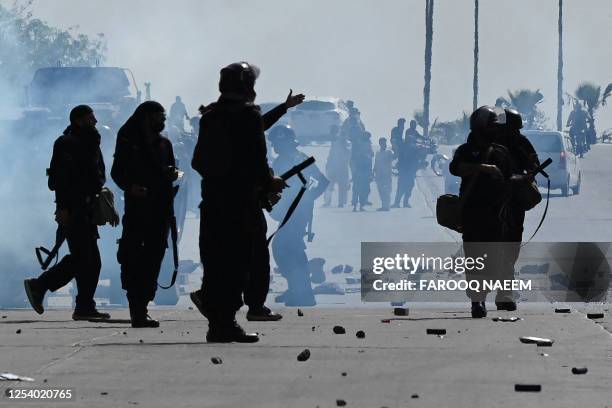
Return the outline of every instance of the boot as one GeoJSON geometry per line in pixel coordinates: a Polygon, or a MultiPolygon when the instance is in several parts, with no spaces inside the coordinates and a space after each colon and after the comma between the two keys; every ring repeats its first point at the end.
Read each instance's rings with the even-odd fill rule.
{"type": "Polygon", "coordinates": [[[110,314],[101,312],[95,309],[91,310],[83,311],[84,310],[75,309],[71,318],[76,321],[102,320],[110,319],[110,314]]]}
{"type": "Polygon", "coordinates": [[[266,306],[262,306],[261,308],[249,308],[246,317],[248,321],[277,321],[282,319],[282,315],[279,314],[272,311],[266,306]]]}
{"type": "Polygon", "coordinates": [[[487,316],[487,312],[485,304],[485,302],[472,302],[471,310],[472,318],[483,318],[487,316]]]}
{"type": "Polygon", "coordinates": [[[228,343],[232,342],[245,343],[254,343],[259,341],[259,336],[255,333],[246,333],[240,325],[234,320],[228,323],[210,323],[206,338],[207,342],[212,343],[228,343]]]}
{"type": "Polygon", "coordinates": [[[131,318],[131,326],[134,328],[155,328],[159,327],[159,322],[153,319],[148,315],[148,311],[145,303],[139,300],[132,299],[128,296],[130,316],[131,318]]]}
{"type": "Polygon", "coordinates": [[[39,314],[43,314],[44,310],[43,303],[45,294],[47,290],[41,287],[36,278],[24,279],[24,287],[29,301],[33,309],[39,314]]]}
{"type": "Polygon", "coordinates": [[[497,301],[495,302],[497,309],[497,310],[512,311],[513,311],[517,310],[517,306],[516,302],[512,301],[497,301]]]}

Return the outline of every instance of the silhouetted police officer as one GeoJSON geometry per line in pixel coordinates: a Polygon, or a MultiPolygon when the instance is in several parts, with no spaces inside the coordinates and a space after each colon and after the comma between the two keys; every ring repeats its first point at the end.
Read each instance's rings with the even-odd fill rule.
{"type": "Polygon", "coordinates": [[[121,265],[121,276],[123,288],[127,291],[132,327],[158,327],[159,323],[148,316],[147,304],[154,299],[161,265],[166,250],[171,219],[174,213],[173,204],[174,195],[173,183],[178,177],[172,145],[169,140],[161,135],[166,118],[163,106],[156,101],[147,101],[138,106],[135,112],[119,130],[111,175],[116,184],[124,191],[125,207],[122,236],[119,244],[118,259],[121,265]]]}
{"type": "Polygon", "coordinates": [[[422,157],[417,145],[417,140],[420,136],[416,128],[417,124],[416,120],[411,120],[409,127],[406,131],[404,141],[400,140],[396,146],[397,152],[397,165],[398,173],[397,188],[393,208],[398,208],[401,200],[403,208],[411,208],[409,201],[415,184],[417,172],[419,168],[422,157]]]}
{"type": "Polygon", "coordinates": [[[219,86],[221,95],[218,101],[208,106],[201,120],[199,136],[191,166],[202,176],[202,194],[200,234],[200,252],[204,273],[201,292],[195,292],[195,304],[209,320],[209,330],[206,337],[208,342],[258,342],[257,334],[246,334],[235,320],[235,313],[243,304],[242,296],[248,283],[255,244],[260,234],[262,197],[279,193],[286,185],[282,179],[273,176],[267,164],[264,125],[259,109],[254,103],[256,95],[254,87],[260,69],[245,62],[238,62],[222,68],[219,86]]]}
{"type": "MultiPolygon", "coordinates": [[[[512,174],[512,162],[508,151],[503,146],[493,143],[498,139],[502,124],[495,110],[488,106],[482,106],[471,115],[470,122],[471,131],[466,143],[458,147],[449,166],[451,174],[461,177],[460,196],[464,201],[462,217],[462,233],[464,253],[466,257],[477,258],[487,254],[484,271],[466,271],[466,279],[482,282],[482,278],[493,280],[497,275],[501,259],[500,244],[494,244],[504,241],[503,229],[505,220],[501,218],[502,209],[509,199],[507,182],[512,174]],[[493,245],[482,245],[482,243],[493,243],[493,245]]],[[[485,299],[488,292],[482,289],[480,291],[468,290],[467,294],[472,302],[472,317],[477,318],[486,317],[485,299]]]]}
{"type": "Polygon", "coordinates": [[[93,207],[95,198],[105,183],[105,168],[102,154],[100,150],[100,136],[95,126],[97,122],[93,111],[89,106],[79,105],[70,111],[70,124],[55,142],[49,172],[49,188],[55,192],[56,200],[56,221],[66,238],[70,252],[59,263],[42,274],[38,278],[26,279],[24,283],[28,298],[35,311],[40,314],[44,313],[43,302],[45,294],[48,290],[55,291],[67,284],[74,278],[77,285],[76,307],[72,316],[73,320],[105,319],[110,318],[110,314],[97,312],[94,297],[98,282],[101,266],[100,255],[97,244],[98,234],[97,227],[93,221],[93,207]]]}
{"type": "MultiPolygon", "coordinates": [[[[312,288],[304,237],[307,232],[308,223],[312,222],[312,217],[315,200],[324,193],[330,183],[316,165],[311,165],[301,173],[307,181],[316,183],[309,186],[288,222],[278,231],[272,242],[272,249],[274,258],[281,274],[287,279],[288,289],[281,297],[286,306],[314,306],[316,302],[312,288]]],[[[273,167],[275,174],[281,174],[304,161],[309,157],[297,149],[298,144],[295,133],[290,126],[276,126],[270,131],[269,138],[278,157],[274,160],[273,167]]],[[[294,177],[287,181],[290,187],[283,193],[282,199],[275,205],[271,215],[274,219],[280,222],[287,212],[291,204],[298,193],[302,184],[298,177],[294,177]]]]}

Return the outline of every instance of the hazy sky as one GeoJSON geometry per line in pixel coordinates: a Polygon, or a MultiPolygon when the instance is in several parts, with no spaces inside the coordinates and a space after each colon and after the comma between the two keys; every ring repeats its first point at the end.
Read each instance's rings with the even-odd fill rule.
{"type": "MultiPolygon", "coordinates": [[[[409,116],[422,105],[425,0],[249,0],[36,0],[33,13],[54,26],[66,27],[78,25],[80,31],[92,34],[104,32],[108,42],[108,65],[132,68],[141,90],[145,81],[151,81],[153,97],[168,105],[176,95],[182,95],[192,115],[199,103],[207,103],[217,98],[218,72],[221,66],[243,59],[261,66],[262,74],[257,86],[259,102],[283,100],[290,87],[311,96],[335,96],[355,100],[366,125],[376,137],[387,135],[398,116],[409,116]]],[[[547,99],[543,106],[551,124],[555,123],[557,55],[557,0],[481,0],[480,104],[492,103],[509,89],[523,87],[540,88],[547,99]]],[[[457,118],[463,110],[470,109],[472,100],[473,0],[435,0],[431,115],[444,120],[457,118]]],[[[589,80],[604,86],[612,80],[612,0],[565,0],[565,90],[573,91],[579,82],[589,80]]],[[[612,127],[611,108],[605,107],[599,111],[599,129],[612,127]]]]}

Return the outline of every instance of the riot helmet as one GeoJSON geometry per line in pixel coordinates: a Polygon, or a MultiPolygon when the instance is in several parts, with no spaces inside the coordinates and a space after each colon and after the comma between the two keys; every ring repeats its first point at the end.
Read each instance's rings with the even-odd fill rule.
{"type": "Polygon", "coordinates": [[[505,109],[506,120],[506,124],[509,129],[514,130],[519,130],[523,128],[523,122],[521,114],[518,111],[514,109],[506,108],[508,109],[505,109]]]}
{"type": "Polygon", "coordinates": [[[256,79],[259,77],[260,69],[256,66],[243,61],[239,62],[233,63],[221,69],[220,76],[219,89],[221,93],[234,93],[245,94],[250,92],[254,87],[256,79]]]}

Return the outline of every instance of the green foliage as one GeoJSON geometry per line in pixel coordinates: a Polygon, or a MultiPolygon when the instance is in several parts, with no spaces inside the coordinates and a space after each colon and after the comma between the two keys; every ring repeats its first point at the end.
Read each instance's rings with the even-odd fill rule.
{"type": "Polygon", "coordinates": [[[99,33],[94,39],[76,32],[77,27],[71,27],[66,30],[51,27],[45,22],[33,17],[31,10],[33,1],[29,0],[25,4],[15,1],[11,7],[0,6],[0,78],[10,86],[20,87],[26,84],[31,78],[34,71],[39,68],[58,65],[67,66],[93,66],[103,62],[105,58],[106,46],[104,35],[99,33]]]}
{"type": "Polygon", "coordinates": [[[463,112],[462,117],[452,121],[440,122],[436,122],[431,131],[431,137],[437,140],[439,144],[445,144],[452,145],[464,143],[466,140],[470,130],[469,117],[469,113],[463,112]]]}

